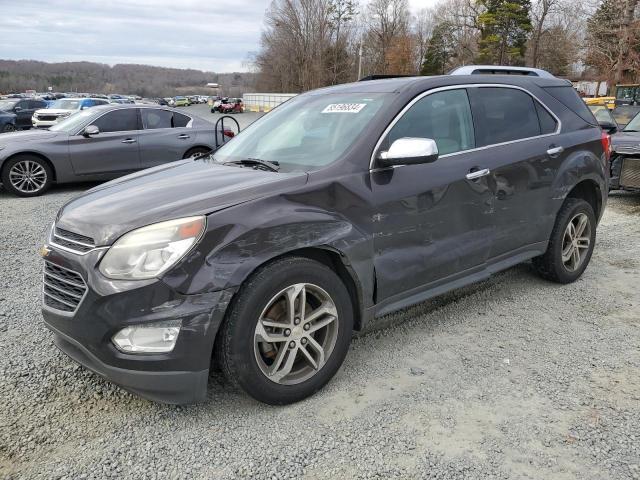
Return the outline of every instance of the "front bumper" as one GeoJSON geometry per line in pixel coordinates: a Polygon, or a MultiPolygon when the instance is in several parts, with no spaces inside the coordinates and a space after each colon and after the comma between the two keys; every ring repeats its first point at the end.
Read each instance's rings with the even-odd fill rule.
{"type": "Polygon", "coordinates": [[[94,250],[81,256],[50,247],[44,261],[80,273],[87,287],[86,293],[74,312],[59,311],[43,303],[42,312],[46,326],[54,332],[56,346],[77,362],[128,390],[151,400],[166,403],[178,404],[199,402],[205,398],[214,340],[233,292],[226,290],[195,295],[185,295],[177,292],[161,280],[130,282],[108,280],[98,272],[97,265],[106,250],[94,250]],[[182,326],[173,352],[158,354],[138,354],[124,353],[115,348],[111,340],[115,333],[129,325],[160,322],[168,320],[181,320],[182,326]]]}

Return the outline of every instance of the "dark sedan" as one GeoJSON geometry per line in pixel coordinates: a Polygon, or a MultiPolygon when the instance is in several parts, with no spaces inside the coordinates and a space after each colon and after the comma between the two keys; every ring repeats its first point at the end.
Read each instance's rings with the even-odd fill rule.
{"type": "Polygon", "coordinates": [[[14,125],[16,129],[29,129],[32,125],[31,119],[34,112],[39,109],[47,108],[47,102],[43,100],[22,98],[8,98],[10,99],[0,100],[0,112],[5,113],[14,114],[16,117],[14,125]]]}
{"type": "MultiPolygon", "coordinates": [[[[81,111],[48,129],[6,134],[0,137],[0,168],[2,183],[7,190],[18,196],[35,196],[44,193],[54,181],[60,183],[109,180],[142,169],[208,152],[216,147],[216,137],[213,124],[197,117],[193,117],[169,108],[154,106],[107,105],[81,111]]],[[[217,136],[219,143],[234,135],[229,130],[217,136]]]]}

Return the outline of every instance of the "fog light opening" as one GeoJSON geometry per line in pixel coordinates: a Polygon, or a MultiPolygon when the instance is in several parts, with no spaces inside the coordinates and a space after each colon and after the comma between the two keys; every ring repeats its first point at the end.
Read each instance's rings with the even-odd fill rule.
{"type": "Polygon", "coordinates": [[[181,320],[163,321],[162,322],[129,326],[119,331],[112,337],[112,341],[116,348],[125,353],[167,353],[172,351],[176,344],[182,324],[181,320]]]}

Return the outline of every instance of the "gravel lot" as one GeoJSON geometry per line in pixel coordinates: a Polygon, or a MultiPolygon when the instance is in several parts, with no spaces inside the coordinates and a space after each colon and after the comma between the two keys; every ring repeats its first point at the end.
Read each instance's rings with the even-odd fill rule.
{"type": "Polygon", "coordinates": [[[343,369],[324,390],[309,400],[287,407],[265,407],[212,377],[208,402],[190,407],[161,406],[133,396],[80,367],[56,350],[39,314],[41,262],[36,252],[58,208],[88,185],[56,188],[44,197],[20,200],[0,191],[0,478],[259,478],[340,479],[344,478],[507,479],[640,479],[640,221],[640,195],[613,194],[600,228],[597,247],[591,264],[582,279],[573,285],[559,286],[540,280],[527,265],[518,266],[487,281],[394,316],[391,327],[355,339],[343,369]]]}

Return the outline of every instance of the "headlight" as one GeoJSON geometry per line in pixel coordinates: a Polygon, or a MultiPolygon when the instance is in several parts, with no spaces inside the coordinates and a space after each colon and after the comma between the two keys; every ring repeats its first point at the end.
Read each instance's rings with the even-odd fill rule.
{"type": "Polygon", "coordinates": [[[121,330],[113,336],[112,341],[118,350],[128,353],[165,353],[170,352],[174,349],[181,327],[181,320],[174,320],[172,321],[159,322],[151,324],[130,326],[121,330]]]}
{"type": "Polygon", "coordinates": [[[99,269],[102,274],[113,279],[136,280],[157,277],[169,269],[182,258],[195,244],[200,238],[204,230],[206,222],[204,215],[173,220],[150,225],[130,232],[120,237],[108,251],[102,260],[99,269]]]}

